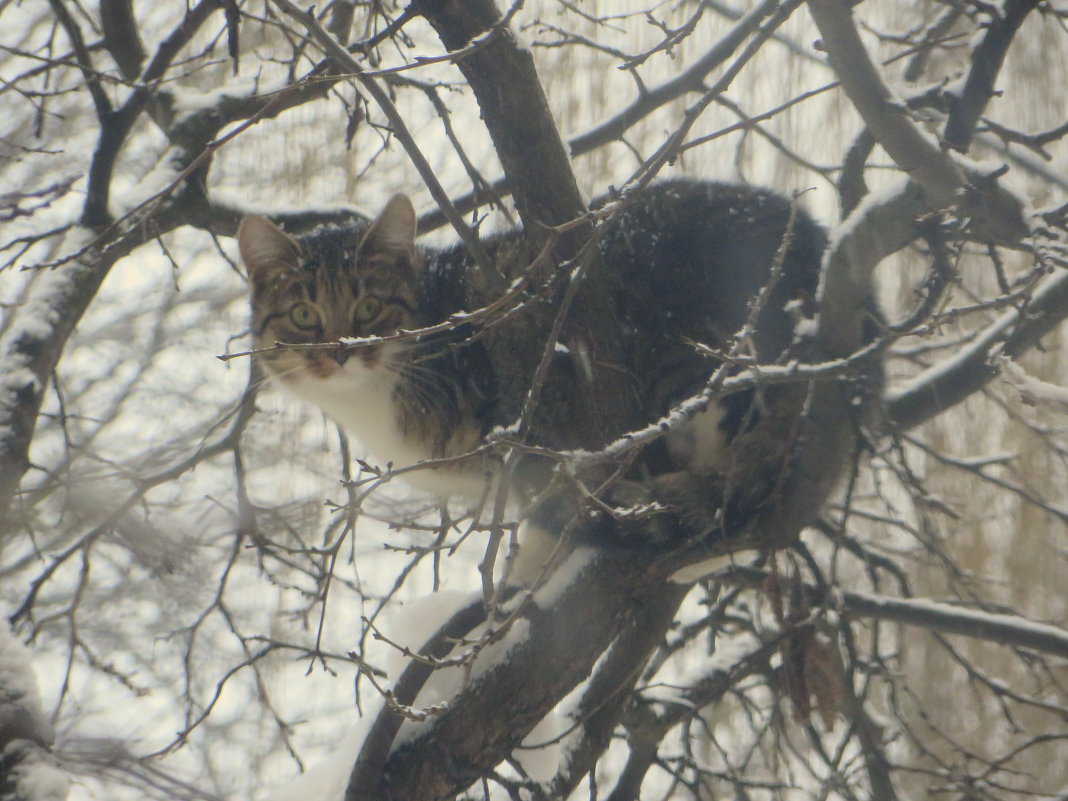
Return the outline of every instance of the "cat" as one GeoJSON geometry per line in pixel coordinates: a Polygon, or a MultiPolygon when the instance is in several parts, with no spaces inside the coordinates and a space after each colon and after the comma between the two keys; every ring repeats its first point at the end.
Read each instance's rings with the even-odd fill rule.
{"type": "MultiPolygon", "coordinates": [[[[521,434],[532,452],[515,472],[513,497],[525,503],[548,486],[559,451],[595,450],[633,429],[634,420],[621,420],[614,431],[592,425],[590,409],[611,409],[619,394],[603,395],[596,374],[609,375],[645,424],[655,423],[704,387],[730,348],[764,365],[789,359],[796,341],[795,324],[816,293],[825,234],[808,214],[777,193],[741,185],[677,179],[653,184],[602,222],[596,246],[604,267],[596,289],[618,319],[617,365],[591,364],[579,335],[548,342],[559,295],[532,285],[517,294],[522,307],[499,319],[469,323],[464,316],[496,300],[474,280],[473,260],[462,245],[435,249],[417,247],[414,206],[404,194],[392,198],[373,222],[322,229],[296,239],[259,215],[244,218],[237,237],[251,287],[253,341],[267,372],[286,391],[321,408],[383,465],[388,464],[418,489],[476,504],[497,472],[499,458],[491,443],[516,435],[536,368],[551,348],[547,374],[521,434]],[[385,337],[453,321],[434,333],[350,348],[277,346],[336,342],[342,338],[385,337]],[[751,313],[752,301],[768,282],[777,259],[780,269],[760,309],[751,313]],[[751,338],[740,349],[732,338],[753,317],[751,338]]],[[[729,394],[644,448],[605,495],[607,504],[647,506],[677,536],[720,536],[739,526],[773,491],[804,395],[796,386],[729,394]]],[[[482,244],[497,271],[510,283],[521,277],[538,253],[537,244],[518,228],[483,238],[482,244]]],[[[543,505],[538,513],[543,527],[563,527],[584,502],[574,498],[570,504],[543,505]]]]}

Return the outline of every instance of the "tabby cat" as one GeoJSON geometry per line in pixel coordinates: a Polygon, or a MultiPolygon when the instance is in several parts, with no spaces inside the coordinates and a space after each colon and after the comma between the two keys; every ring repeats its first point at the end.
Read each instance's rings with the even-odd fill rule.
{"type": "MultiPolygon", "coordinates": [[[[653,185],[601,224],[596,245],[603,267],[595,287],[618,320],[615,365],[593,364],[573,327],[555,342],[548,342],[560,293],[535,285],[520,293],[521,307],[502,318],[470,324],[462,317],[494,301],[474,278],[473,262],[463,246],[427,250],[416,246],[416,216],[406,195],[394,196],[371,224],[324,228],[301,238],[292,237],[262,217],[246,216],[239,229],[240,251],[251,281],[253,338],[268,373],[289,392],[320,407],[383,464],[402,470],[411,484],[441,496],[461,496],[470,504],[482,497],[499,455],[484,443],[522,435],[531,452],[515,475],[515,499],[526,500],[543,488],[561,459],[552,452],[597,449],[634,428],[634,420],[620,420],[613,431],[592,425],[591,410],[608,408],[622,396],[640,410],[638,424],[654,423],[704,387],[747,320],[754,316],[753,335],[738,352],[766,365],[788,358],[797,316],[815,294],[825,237],[819,226],[780,195],[744,186],[674,179],[653,185]],[[393,335],[448,321],[458,322],[434,333],[354,347],[274,347],[393,335]],[[520,428],[534,372],[548,353],[548,368],[536,403],[520,428]],[[751,301],[768,282],[775,263],[780,269],[758,314],[750,314],[751,301]],[[610,376],[613,395],[605,395],[600,376],[610,376]],[[433,465],[407,469],[429,459],[433,465]]],[[[728,396],[646,446],[607,500],[611,503],[650,503],[689,537],[739,524],[774,487],[777,452],[786,447],[788,422],[800,412],[798,393],[748,392],[728,396]],[[777,414],[787,422],[741,447],[729,447],[757,428],[754,422],[777,414]]],[[[520,278],[539,252],[520,229],[484,238],[484,249],[507,282],[520,278]]]]}

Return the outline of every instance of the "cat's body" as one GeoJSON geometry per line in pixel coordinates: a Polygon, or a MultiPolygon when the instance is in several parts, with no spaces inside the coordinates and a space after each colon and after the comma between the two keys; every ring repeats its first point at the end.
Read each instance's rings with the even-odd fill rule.
{"type": "MultiPolygon", "coordinates": [[[[525,443],[552,450],[597,449],[634,427],[633,420],[620,421],[615,431],[590,424],[588,410],[614,400],[599,397],[598,371],[608,370],[642,423],[653,423],[703,388],[720,361],[697,352],[695,341],[724,352],[750,315],[750,301],[766,283],[788,227],[791,202],[775,194],[735,185],[674,181],[655,185],[608,221],[597,246],[605,268],[598,273],[617,324],[619,364],[591,364],[581,337],[568,332],[556,343],[546,342],[556,307],[552,301],[531,299],[525,309],[483,328],[464,326],[417,341],[411,339],[352,349],[277,349],[262,354],[266,368],[290,392],[319,406],[361,442],[377,463],[405,469],[423,460],[444,460],[432,469],[414,469],[406,476],[413,485],[444,496],[480,497],[492,462],[485,454],[464,459],[497,431],[512,437],[524,410],[535,369],[548,348],[553,352],[549,371],[523,428],[525,443]]],[[[436,324],[460,312],[472,312],[494,300],[473,287],[471,260],[461,245],[441,250],[416,250],[412,204],[398,195],[371,226],[326,230],[295,241],[261,218],[246,218],[239,235],[242,255],[252,280],[254,344],[259,348],[393,334],[436,324]]],[[[799,408],[795,398],[779,408],[747,392],[713,406],[646,449],[627,474],[636,481],[682,476],[682,483],[724,494],[732,468],[724,463],[725,443],[750,428],[755,413],[788,416],[799,408]]],[[[781,360],[792,344],[797,307],[815,293],[824,237],[819,227],[799,211],[779,277],[758,316],[747,354],[765,365],[781,360]]],[[[483,240],[490,258],[509,281],[523,273],[537,252],[520,231],[510,231],[483,240]]],[[[520,495],[528,498],[545,481],[554,459],[532,457],[520,495]]],[[[736,474],[750,496],[766,492],[774,480],[754,469],[736,474]]],[[[746,446],[756,460],[785,445],[761,441],[746,446]]],[[[673,489],[651,490],[645,499],[671,504],[673,489]]],[[[681,483],[664,479],[663,488],[681,483]]]]}

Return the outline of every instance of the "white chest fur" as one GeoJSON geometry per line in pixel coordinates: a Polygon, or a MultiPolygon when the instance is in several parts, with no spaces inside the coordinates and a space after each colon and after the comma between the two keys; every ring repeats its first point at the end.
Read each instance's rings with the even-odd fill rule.
{"type": "MultiPolygon", "coordinates": [[[[415,488],[443,499],[455,498],[474,504],[484,496],[486,472],[473,462],[421,467],[422,463],[433,462],[435,457],[426,443],[406,435],[399,422],[394,393],[399,378],[396,372],[383,366],[369,367],[358,358],[351,358],[326,378],[305,374],[294,374],[282,383],[290,393],[319,407],[365,450],[371,462],[384,469],[389,464],[395,470],[404,470],[403,480],[415,488]]],[[[719,426],[726,410],[715,403],[666,436],[667,447],[678,467],[700,474],[710,474],[722,469],[727,443],[724,433],[719,426]]]]}
{"type": "Polygon", "coordinates": [[[727,436],[719,427],[726,411],[719,403],[712,403],[703,411],[698,413],[683,425],[669,433],[666,438],[667,447],[676,465],[684,466],[691,472],[707,475],[721,470],[724,466],[727,444],[727,436]]]}
{"type": "Polygon", "coordinates": [[[286,389],[294,395],[319,407],[365,450],[371,462],[384,469],[389,464],[395,470],[405,469],[402,480],[415,488],[441,498],[458,497],[474,502],[482,496],[485,480],[481,471],[458,465],[407,469],[434,458],[426,444],[406,436],[399,423],[394,398],[397,376],[393,370],[368,368],[357,358],[351,358],[328,378],[305,376],[283,382],[286,389]]]}

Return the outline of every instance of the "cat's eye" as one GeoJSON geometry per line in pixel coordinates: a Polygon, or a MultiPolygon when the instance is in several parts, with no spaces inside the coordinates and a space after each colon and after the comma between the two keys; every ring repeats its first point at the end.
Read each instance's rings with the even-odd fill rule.
{"type": "Polygon", "coordinates": [[[293,324],[300,328],[305,329],[316,328],[320,322],[320,317],[318,311],[312,304],[305,302],[295,304],[290,310],[289,317],[293,324]]]}
{"type": "Polygon", "coordinates": [[[379,315],[382,309],[382,302],[377,298],[373,296],[366,296],[357,303],[355,309],[355,315],[357,322],[364,324],[371,322],[379,315]]]}

